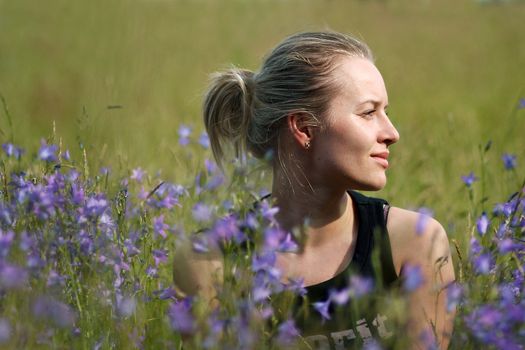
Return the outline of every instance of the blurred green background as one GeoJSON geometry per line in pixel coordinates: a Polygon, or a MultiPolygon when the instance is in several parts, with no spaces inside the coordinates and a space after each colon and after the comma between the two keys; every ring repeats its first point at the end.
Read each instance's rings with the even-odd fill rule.
{"type": "MultiPolygon", "coordinates": [[[[377,64],[384,76],[389,91],[391,117],[401,134],[401,141],[393,147],[389,184],[381,194],[396,205],[413,208],[424,205],[434,209],[438,218],[452,231],[459,229],[449,224],[468,210],[468,194],[459,177],[473,170],[480,175],[479,146],[492,139],[486,185],[491,201],[502,199],[519,181],[525,161],[525,109],[518,110],[519,98],[524,97],[525,31],[525,2],[449,1],[260,0],[214,1],[167,0],[17,1],[0,0],[0,92],[7,102],[14,126],[15,143],[33,151],[37,149],[40,138],[51,136],[54,120],[57,134],[77,156],[81,142],[95,166],[129,169],[140,166],[152,172],[162,169],[162,175],[175,182],[183,182],[196,171],[187,167],[188,159],[199,160],[209,155],[196,145],[183,150],[178,144],[178,128],[181,123],[192,125],[195,139],[202,130],[200,107],[209,74],[231,64],[256,70],[265,54],[286,36],[299,31],[330,29],[353,34],[367,42],[375,53],[377,64]],[[519,167],[516,173],[504,173],[501,158],[503,151],[517,154],[519,167]]],[[[1,142],[5,142],[10,133],[3,109],[0,115],[1,142]]]]}

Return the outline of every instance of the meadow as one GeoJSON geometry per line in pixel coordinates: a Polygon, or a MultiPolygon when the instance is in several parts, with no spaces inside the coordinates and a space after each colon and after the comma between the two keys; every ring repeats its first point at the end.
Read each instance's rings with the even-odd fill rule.
{"type": "MultiPolygon", "coordinates": [[[[236,235],[193,241],[197,249],[206,249],[206,242],[226,239],[233,253],[243,238],[238,228],[248,224],[240,216],[229,222],[224,217],[231,208],[243,208],[269,188],[268,168],[258,163],[228,165],[225,176],[212,164],[199,110],[209,74],[231,64],[256,70],[264,54],[286,35],[303,30],[331,29],[354,34],[367,42],[373,51],[389,92],[391,118],[401,134],[401,141],[392,147],[388,187],[373,195],[385,198],[393,205],[431,213],[444,225],[450,237],[459,284],[450,300],[459,307],[451,349],[491,347],[520,350],[525,342],[524,261],[523,250],[525,157],[525,92],[522,72],[525,61],[524,3],[519,1],[262,1],[190,1],[134,0],[94,1],[74,4],[65,0],[52,0],[44,5],[26,0],[12,2],[0,0],[0,139],[3,149],[1,156],[0,251],[0,348],[181,348],[183,335],[192,334],[186,348],[267,348],[270,337],[277,348],[293,338],[293,327],[277,312],[269,316],[265,298],[254,298],[256,283],[235,284],[221,296],[225,308],[212,315],[207,305],[174,296],[171,263],[175,246],[191,238],[188,234],[209,226],[216,234],[225,225],[236,235]],[[244,304],[233,302],[248,293],[244,304]],[[237,329],[250,336],[238,337],[237,329]]],[[[269,269],[256,261],[274,227],[270,208],[253,219],[252,225],[262,249],[253,251],[255,261],[238,258],[228,263],[265,273],[269,269]]],[[[392,296],[393,313],[403,306],[403,295],[392,296]]],[[[278,287],[264,279],[264,293],[278,287]]],[[[287,242],[287,236],[277,236],[278,246],[287,242]]],[[[403,348],[403,339],[390,345],[403,348]]]]}

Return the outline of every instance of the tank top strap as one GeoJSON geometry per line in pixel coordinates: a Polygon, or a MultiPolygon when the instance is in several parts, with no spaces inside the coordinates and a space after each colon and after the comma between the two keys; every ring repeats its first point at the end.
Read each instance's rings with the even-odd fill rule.
{"type": "Polygon", "coordinates": [[[370,197],[354,191],[348,191],[356,205],[358,213],[359,223],[358,241],[356,247],[353,260],[358,264],[360,273],[368,276],[377,277],[374,269],[375,251],[378,251],[378,258],[381,279],[375,278],[377,283],[381,283],[385,286],[388,286],[395,282],[398,278],[393,261],[389,237],[386,225],[389,206],[388,202],[382,199],[370,197]]]}

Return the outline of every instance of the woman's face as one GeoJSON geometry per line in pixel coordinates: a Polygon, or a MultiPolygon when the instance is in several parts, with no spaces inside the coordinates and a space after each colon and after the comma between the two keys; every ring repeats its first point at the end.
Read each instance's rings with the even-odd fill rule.
{"type": "Polygon", "coordinates": [[[320,181],[332,185],[361,190],[378,190],[384,187],[386,183],[386,176],[385,172],[388,167],[388,146],[398,141],[400,135],[387,116],[388,97],[383,79],[376,67],[369,60],[360,58],[344,57],[334,72],[341,87],[329,104],[327,113],[325,117],[325,127],[316,132],[312,139],[313,165],[316,169],[310,174],[316,174],[314,181],[320,181]]]}

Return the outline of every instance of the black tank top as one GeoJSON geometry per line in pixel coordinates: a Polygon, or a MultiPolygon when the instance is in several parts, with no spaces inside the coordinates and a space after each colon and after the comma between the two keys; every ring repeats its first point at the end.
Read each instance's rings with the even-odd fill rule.
{"type": "MultiPolygon", "coordinates": [[[[358,348],[371,339],[387,338],[392,336],[388,326],[388,317],[374,306],[369,304],[360,308],[359,305],[352,306],[352,301],[345,305],[343,310],[334,307],[332,302],[329,311],[332,319],[324,320],[319,312],[313,307],[313,303],[320,302],[325,302],[329,299],[331,290],[341,290],[348,286],[350,275],[357,274],[362,277],[371,278],[376,286],[381,285],[387,288],[393,285],[398,279],[393,262],[386,224],[389,206],[387,202],[381,199],[369,197],[354,191],[348,191],[357,207],[358,234],[354,254],[348,266],[341,272],[332,278],[324,282],[306,287],[307,292],[306,298],[297,299],[295,307],[295,322],[304,339],[312,349],[347,349],[358,348]],[[379,263],[381,274],[379,280],[374,272],[373,255],[374,248],[378,251],[379,263]]],[[[360,303],[360,299],[353,302],[360,303]]]]}

